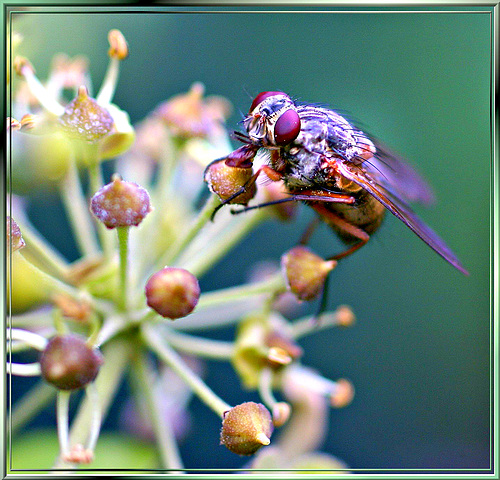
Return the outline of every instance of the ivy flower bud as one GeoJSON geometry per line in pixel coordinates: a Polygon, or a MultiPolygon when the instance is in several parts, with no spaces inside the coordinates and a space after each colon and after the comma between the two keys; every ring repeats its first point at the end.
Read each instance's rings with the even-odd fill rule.
{"type": "Polygon", "coordinates": [[[354,395],[354,387],[352,383],[348,380],[344,378],[336,380],[336,386],[334,390],[330,396],[330,402],[333,408],[344,408],[352,402],[354,395]]]}
{"type": "Polygon", "coordinates": [[[103,357],[98,349],[94,349],[88,346],[83,338],[77,335],[71,334],[70,335],[56,336],[51,339],[42,354],[40,359],[41,371],[42,377],[49,383],[62,390],[71,390],[80,389],[95,379],[98,373],[100,367],[103,362],[103,357]]]}
{"type": "Polygon", "coordinates": [[[34,73],[35,70],[30,62],[27,58],[20,56],[14,57],[13,68],[17,75],[22,76],[24,76],[26,70],[30,71],[34,73]]]}
{"type": "Polygon", "coordinates": [[[122,180],[119,175],[115,174],[112,178],[112,182],[104,186],[92,197],[90,209],[94,216],[103,223],[107,228],[111,229],[119,227],[134,226],[139,225],[146,216],[152,209],[148,192],[142,187],[135,183],[122,180]]]}
{"type": "Polygon", "coordinates": [[[283,270],[289,286],[290,290],[296,295],[299,300],[311,300],[317,297],[322,291],[326,278],[329,273],[338,263],[334,260],[326,261],[312,252],[311,250],[304,246],[298,246],[293,248],[283,255],[281,261],[283,270]]]}
{"type": "Polygon", "coordinates": [[[145,291],[147,301],[147,305],[164,318],[175,319],[183,317],[187,315],[193,311],[197,304],[200,296],[200,289],[198,281],[196,277],[185,269],[169,267],[165,267],[151,276],[146,284],[145,291]]]}
{"type": "Polygon", "coordinates": [[[280,427],[284,425],[288,420],[290,416],[291,412],[291,406],[286,402],[277,402],[273,407],[272,411],[273,425],[276,427],[280,427]]]}
{"type": "Polygon", "coordinates": [[[92,313],[92,309],[89,303],[88,303],[83,300],[77,300],[66,294],[57,292],[52,296],[52,300],[55,306],[59,308],[63,316],[74,320],[81,323],[87,323],[89,320],[92,313]]]}
{"type": "Polygon", "coordinates": [[[217,96],[209,96],[204,98],[205,86],[199,82],[194,82],[187,93],[177,95],[159,105],[155,112],[169,128],[173,134],[183,139],[198,138],[209,138],[224,130],[221,125],[230,114],[232,108],[229,102],[224,98],[217,96]]]}
{"type": "Polygon", "coordinates": [[[66,107],[64,112],[58,120],[63,130],[69,137],[83,140],[90,143],[95,143],[107,135],[112,131],[114,121],[108,110],[99,105],[96,100],[88,96],[88,92],[86,86],[81,86],[76,97],[66,107]]]}
{"type": "Polygon", "coordinates": [[[122,33],[118,29],[114,29],[109,31],[108,35],[108,39],[110,46],[108,53],[111,58],[115,58],[121,60],[127,58],[129,52],[128,49],[128,45],[122,33]]]}
{"type": "Polygon", "coordinates": [[[18,225],[10,216],[7,216],[7,251],[9,251],[9,248],[12,247],[12,252],[16,251],[24,247],[25,243],[18,225]]]}
{"type": "Polygon", "coordinates": [[[270,413],[264,405],[253,402],[247,402],[236,406],[224,413],[220,439],[220,444],[224,445],[232,452],[241,455],[252,455],[261,447],[270,444],[270,440],[273,430],[273,425],[270,413]]]}
{"type": "MultiPolygon", "coordinates": [[[[204,179],[208,186],[211,192],[219,196],[221,200],[226,200],[239,191],[249,181],[253,174],[253,169],[229,166],[226,163],[224,158],[211,163],[207,167],[204,174],[204,179]]],[[[255,195],[257,190],[254,182],[243,192],[228,203],[246,205],[255,195]]]]}

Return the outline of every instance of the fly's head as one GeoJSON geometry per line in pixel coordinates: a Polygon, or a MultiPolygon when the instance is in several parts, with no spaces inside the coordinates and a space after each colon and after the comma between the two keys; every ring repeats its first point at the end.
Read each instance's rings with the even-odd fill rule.
{"type": "Polygon", "coordinates": [[[300,118],[295,105],[291,98],[286,94],[282,92],[269,91],[259,93],[252,102],[249,113],[245,118],[243,122],[248,135],[253,143],[260,146],[268,148],[281,148],[291,143],[296,139],[300,132],[301,126],[300,118]]]}

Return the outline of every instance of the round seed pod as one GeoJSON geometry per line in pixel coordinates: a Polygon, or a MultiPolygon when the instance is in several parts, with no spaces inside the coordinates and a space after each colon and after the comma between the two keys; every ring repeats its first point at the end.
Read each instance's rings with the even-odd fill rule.
{"type": "Polygon", "coordinates": [[[103,357],[98,349],[92,348],[87,345],[84,338],[73,334],[56,336],[51,339],[42,353],[40,360],[41,370],[42,377],[49,383],[62,390],[73,390],[82,388],[95,379],[103,362],[103,357]]]}
{"type": "Polygon", "coordinates": [[[198,302],[200,294],[200,288],[197,278],[185,269],[170,267],[166,267],[151,276],[146,284],[145,291],[148,306],[165,318],[174,319],[184,317],[193,311],[198,302]]]}

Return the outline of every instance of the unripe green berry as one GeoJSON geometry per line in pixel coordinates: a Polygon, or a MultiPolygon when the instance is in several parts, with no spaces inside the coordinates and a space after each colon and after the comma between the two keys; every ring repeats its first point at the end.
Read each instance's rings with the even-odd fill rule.
{"type": "Polygon", "coordinates": [[[329,273],[338,263],[334,260],[326,261],[312,252],[306,247],[301,245],[293,248],[283,255],[281,261],[283,270],[290,289],[296,296],[300,300],[312,300],[320,294],[323,288],[326,278],[329,273]]]}
{"type": "Polygon", "coordinates": [[[247,402],[236,406],[224,413],[220,439],[220,443],[224,445],[232,452],[241,455],[252,455],[262,446],[270,444],[270,438],[274,429],[271,415],[265,406],[259,403],[251,402],[247,402]]]}
{"type": "Polygon", "coordinates": [[[198,281],[196,277],[186,270],[180,268],[166,267],[151,276],[146,284],[145,291],[148,306],[165,318],[174,319],[184,317],[193,311],[198,302],[200,294],[200,289],[198,281]]]}
{"type": "MultiPolygon", "coordinates": [[[[253,174],[253,169],[230,166],[227,165],[224,159],[210,163],[205,170],[204,178],[211,192],[216,194],[223,200],[227,199],[237,192],[249,181],[253,174]]],[[[256,185],[254,183],[249,186],[239,195],[228,203],[245,205],[256,195],[256,185]]]]}
{"type": "Polygon", "coordinates": [[[60,124],[64,132],[70,137],[80,139],[90,143],[94,143],[110,133],[113,127],[114,122],[110,113],[104,108],[99,105],[93,98],[89,97],[85,86],[81,86],[76,97],[66,106],[65,111],[59,119],[60,124]]]}
{"type": "Polygon", "coordinates": [[[148,192],[142,187],[135,183],[122,180],[119,175],[114,175],[111,182],[100,189],[91,199],[91,211],[96,218],[105,224],[105,226],[110,229],[118,227],[135,226],[139,225],[144,218],[152,209],[150,203],[150,198],[148,192]]]}
{"type": "Polygon", "coordinates": [[[42,353],[40,360],[42,377],[49,383],[62,390],[72,390],[82,388],[96,378],[100,367],[103,362],[103,357],[98,349],[93,349],[86,344],[85,339],[77,335],[71,334],[70,335],[56,336],[51,339],[42,353]]]}

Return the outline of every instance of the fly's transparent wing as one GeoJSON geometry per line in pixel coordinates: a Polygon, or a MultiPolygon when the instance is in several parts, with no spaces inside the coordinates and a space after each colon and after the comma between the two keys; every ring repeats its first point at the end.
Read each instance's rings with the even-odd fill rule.
{"type": "Polygon", "coordinates": [[[400,157],[385,146],[379,142],[375,142],[376,152],[374,156],[363,162],[363,166],[372,178],[376,179],[377,183],[382,186],[388,191],[400,198],[410,202],[417,202],[428,205],[434,201],[434,195],[428,183],[417,173],[415,169],[408,164],[400,157]]]}
{"type": "Polygon", "coordinates": [[[392,213],[404,223],[418,236],[428,245],[447,261],[464,274],[468,275],[467,271],[456,256],[442,239],[427,225],[417,216],[403,200],[386,189],[383,184],[379,184],[367,175],[365,169],[365,164],[357,165],[344,161],[340,160],[337,166],[339,171],[342,175],[356,183],[372,195],[392,213]]]}

